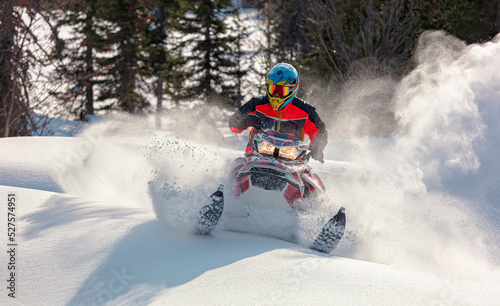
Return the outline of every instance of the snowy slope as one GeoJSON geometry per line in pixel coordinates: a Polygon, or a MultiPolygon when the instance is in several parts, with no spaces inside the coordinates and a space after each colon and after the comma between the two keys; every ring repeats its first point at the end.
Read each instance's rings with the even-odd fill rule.
{"type": "MultiPolygon", "coordinates": [[[[119,186],[97,192],[89,190],[83,196],[82,186],[74,187],[74,191],[61,193],[57,183],[47,174],[57,172],[58,154],[67,155],[81,138],[21,138],[1,140],[9,147],[2,155],[0,171],[3,181],[0,193],[5,202],[6,193],[14,192],[18,198],[18,212],[21,217],[17,224],[19,235],[17,265],[19,273],[16,303],[26,305],[89,305],[107,302],[114,304],[314,304],[440,304],[491,305],[500,300],[500,282],[490,279],[465,278],[416,269],[410,266],[388,265],[342,257],[321,254],[283,240],[254,234],[219,231],[208,237],[199,236],[185,228],[172,228],[156,217],[149,198],[140,192],[147,190],[146,184],[119,186]],[[7,187],[17,185],[24,187],[7,187]]],[[[93,188],[97,181],[120,182],[122,173],[117,171],[109,158],[93,179],[85,176],[85,188],[93,188]]],[[[125,144],[116,142],[112,147],[113,153],[128,147],[130,155],[122,154],[119,161],[123,166],[139,165],[133,169],[139,172],[141,155],[133,156],[140,146],[130,147],[130,139],[125,144]],[[135,158],[135,164],[126,163],[135,158]]],[[[329,161],[325,167],[331,171],[349,168],[348,163],[336,163],[329,161]]],[[[85,169],[94,172],[92,156],[85,169]]],[[[12,304],[5,291],[1,301],[12,304]]],[[[4,203],[0,214],[4,218],[6,212],[4,203]]],[[[6,245],[6,237],[2,235],[2,246],[6,245]]],[[[6,273],[5,264],[1,269],[3,277],[6,273]]],[[[355,166],[350,172],[359,174],[355,166]]],[[[73,174],[80,170],[75,168],[73,174]]]]}
{"type": "Polygon", "coordinates": [[[329,304],[352,305],[500,305],[500,167],[496,161],[500,151],[500,56],[500,41],[466,47],[438,33],[430,36],[419,52],[418,67],[398,85],[396,111],[405,135],[388,139],[330,139],[324,164],[310,162],[327,185],[327,195],[313,213],[294,219],[277,211],[246,208],[229,199],[219,225],[210,237],[194,235],[192,225],[196,212],[220,183],[227,183],[227,164],[240,154],[246,136],[237,137],[221,144],[202,137],[187,139],[151,129],[143,119],[124,117],[94,123],[78,137],[39,137],[0,139],[0,224],[7,228],[7,194],[16,194],[16,299],[9,298],[5,280],[10,278],[7,233],[0,231],[0,276],[4,281],[0,305],[116,305],[173,304],[244,305],[265,304],[322,305],[329,304]],[[341,206],[347,207],[347,234],[331,255],[320,254],[306,247],[321,225],[341,206]],[[286,240],[292,232],[301,238],[297,245],[286,240]]]}

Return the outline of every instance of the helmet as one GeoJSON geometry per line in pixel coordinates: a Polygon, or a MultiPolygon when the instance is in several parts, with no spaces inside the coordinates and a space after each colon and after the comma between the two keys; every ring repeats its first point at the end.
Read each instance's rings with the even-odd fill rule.
{"type": "Polygon", "coordinates": [[[267,76],[266,92],[273,110],[281,110],[293,100],[296,95],[298,88],[299,80],[297,71],[292,65],[285,63],[280,63],[273,67],[269,72],[267,76]]]}

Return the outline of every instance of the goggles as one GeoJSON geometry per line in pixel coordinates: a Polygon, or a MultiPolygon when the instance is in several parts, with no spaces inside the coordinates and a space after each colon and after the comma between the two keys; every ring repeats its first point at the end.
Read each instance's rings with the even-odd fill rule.
{"type": "Polygon", "coordinates": [[[275,85],[271,84],[267,84],[267,89],[269,94],[272,96],[277,93],[281,98],[285,98],[287,96],[296,89],[297,85],[293,86],[294,87],[287,86],[275,85]]]}

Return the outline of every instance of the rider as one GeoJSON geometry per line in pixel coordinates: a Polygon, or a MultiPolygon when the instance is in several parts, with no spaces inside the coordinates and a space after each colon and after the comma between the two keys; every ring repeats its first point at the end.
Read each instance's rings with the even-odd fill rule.
{"type": "Polygon", "coordinates": [[[314,107],[296,96],[299,84],[299,79],[297,71],[292,65],[285,63],[280,63],[273,67],[269,72],[267,76],[266,91],[267,95],[253,98],[238,109],[234,115],[229,119],[229,126],[233,132],[239,133],[251,126],[253,127],[250,133],[249,143],[246,150],[247,152],[251,150],[251,144],[255,131],[265,123],[273,129],[279,132],[288,133],[296,135],[300,140],[304,141],[304,134],[308,135],[311,141],[310,148],[312,158],[324,163],[323,151],[327,143],[327,133],[325,125],[316,112],[314,107]]]}

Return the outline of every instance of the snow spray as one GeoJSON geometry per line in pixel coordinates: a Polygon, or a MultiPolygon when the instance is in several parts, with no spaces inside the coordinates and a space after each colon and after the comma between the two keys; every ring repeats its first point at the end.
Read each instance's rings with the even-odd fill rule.
{"type": "MultiPolygon", "coordinates": [[[[336,254],[376,262],[436,271],[460,277],[479,279],[500,279],[500,220],[500,165],[497,160],[500,153],[500,35],[489,43],[468,45],[442,31],[424,32],[419,40],[414,57],[416,67],[394,86],[393,109],[399,126],[398,133],[389,139],[358,139],[352,154],[344,159],[360,164],[363,171],[359,178],[343,183],[328,177],[323,178],[336,205],[346,206],[349,235],[342,241],[336,254]]],[[[354,117],[350,124],[356,126],[354,117]]]]}
{"type": "Polygon", "coordinates": [[[141,120],[135,120],[130,116],[118,116],[92,125],[76,138],[72,148],[60,158],[60,162],[54,175],[59,185],[66,193],[89,198],[126,207],[142,207],[150,205],[150,199],[147,190],[147,183],[150,179],[152,171],[149,165],[141,153],[142,146],[140,137],[145,125],[141,120]]]}
{"type": "MultiPolygon", "coordinates": [[[[500,279],[500,236],[500,167],[497,161],[500,149],[500,36],[485,44],[468,45],[440,31],[424,33],[420,39],[414,57],[416,67],[399,82],[389,78],[371,79],[355,84],[346,92],[345,101],[351,102],[361,95],[371,97],[371,89],[378,100],[389,98],[399,133],[387,138],[367,138],[339,140],[331,139],[326,152],[326,164],[311,164],[325,182],[331,214],[341,206],[346,207],[347,223],[346,234],[333,254],[373,262],[434,271],[468,279],[500,279]]],[[[190,122],[196,122],[196,132],[183,124],[173,124],[183,130],[181,137],[166,126],[156,131],[148,118],[111,118],[90,127],[81,137],[99,130],[103,133],[92,147],[74,155],[80,162],[67,165],[58,176],[60,184],[66,192],[129,205],[152,205],[158,217],[170,225],[191,226],[198,210],[209,196],[227,177],[227,165],[242,151],[220,147],[216,140],[211,144],[205,133],[218,130],[213,125],[202,123],[208,112],[202,111],[198,121],[190,114],[190,122]],[[185,137],[198,136],[194,141],[185,137]]],[[[345,131],[351,128],[366,128],[367,118],[351,117],[334,123],[329,128],[345,131]]],[[[281,217],[269,215],[269,224],[281,217]]],[[[267,224],[259,219],[257,225],[267,224]]],[[[384,131],[393,129],[391,124],[384,131]]]]}

